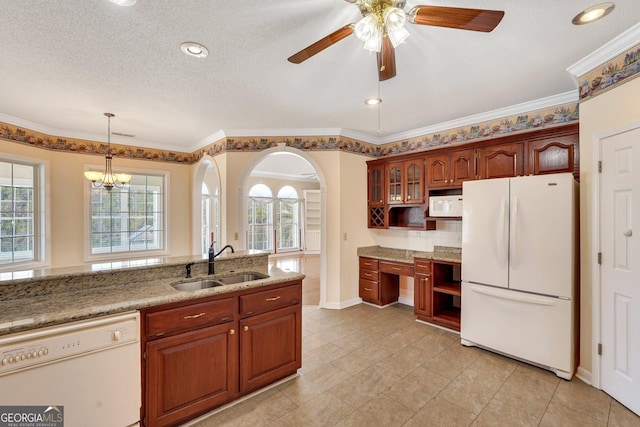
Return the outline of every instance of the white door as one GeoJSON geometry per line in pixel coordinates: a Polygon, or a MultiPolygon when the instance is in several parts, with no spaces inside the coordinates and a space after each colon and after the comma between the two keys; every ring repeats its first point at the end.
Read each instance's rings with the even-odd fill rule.
{"type": "Polygon", "coordinates": [[[571,173],[519,177],[511,179],[510,212],[510,254],[509,287],[513,289],[545,295],[573,298],[575,281],[575,183],[571,173]]]}
{"type": "Polygon", "coordinates": [[[462,280],[467,282],[504,287],[509,286],[508,263],[509,194],[509,178],[469,181],[463,183],[462,249],[462,280]]]}
{"type": "Polygon", "coordinates": [[[638,238],[640,234],[640,134],[640,127],[602,140],[602,158],[600,217],[602,263],[601,268],[601,339],[602,347],[601,370],[601,388],[636,413],[640,414],[640,333],[640,251],[638,238]]]}

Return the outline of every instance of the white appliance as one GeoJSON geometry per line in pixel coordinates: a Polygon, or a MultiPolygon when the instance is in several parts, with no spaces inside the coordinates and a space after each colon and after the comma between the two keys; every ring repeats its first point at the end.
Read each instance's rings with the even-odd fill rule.
{"type": "Polygon", "coordinates": [[[429,217],[461,217],[463,212],[463,195],[452,195],[450,196],[429,196],[429,217]]]}
{"type": "Polygon", "coordinates": [[[0,337],[0,388],[2,392],[1,405],[6,406],[34,406],[57,407],[62,411],[65,427],[78,427],[91,426],[114,427],[137,426],[140,418],[141,396],[140,346],[139,337],[139,312],[132,312],[9,335],[0,337]]]}
{"type": "Polygon", "coordinates": [[[570,379],[575,371],[576,317],[575,311],[576,297],[576,184],[571,173],[470,181],[463,183],[464,206],[462,222],[462,269],[461,344],[479,346],[529,362],[553,371],[560,377],[570,379]]]}

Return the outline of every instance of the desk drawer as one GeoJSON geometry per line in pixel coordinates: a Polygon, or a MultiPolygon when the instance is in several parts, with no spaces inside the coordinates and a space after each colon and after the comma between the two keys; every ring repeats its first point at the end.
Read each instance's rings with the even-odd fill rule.
{"type": "Polygon", "coordinates": [[[378,275],[379,275],[378,271],[374,271],[363,269],[361,268],[359,272],[359,278],[362,279],[373,281],[377,281],[379,280],[378,275]]]}
{"type": "Polygon", "coordinates": [[[405,276],[414,276],[414,268],[413,264],[397,263],[384,261],[380,261],[379,266],[381,272],[405,276]]]}
{"type": "Polygon", "coordinates": [[[370,258],[360,257],[359,260],[359,265],[360,269],[362,269],[374,271],[378,271],[379,267],[379,260],[370,258]]]}
{"type": "Polygon", "coordinates": [[[221,300],[205,302],[156,312],[149,313],[145,315],[146,330],[146,336],[167,336],[186,329],[195,329],[199,327],[211,326],[235,320],[236,304],[236,298],[230,298],[221,300]]]}
{"type": "Polygon", "coordinates": [[[253,315],[259,313],[270,311],[276,309],[301,303],[302,295],[301,285],[293,285],[255,293],[240,296],[240,310],[241,316],[253,315]]]}
{"type": "Polygon", "coordinates": [[[379,285],[377,281],[373,281],[360,279],[359,282],[359,294],[362,299],[366,301],[373,301],[377,302],[379,298],[379,285]]]}
{"type": "Polygon", "coordinates": [[[415,260],[414,258],[414,265],[415,273],[418,274],[431,274],[432,265],[430,260],[416,258],[415,260]]]}

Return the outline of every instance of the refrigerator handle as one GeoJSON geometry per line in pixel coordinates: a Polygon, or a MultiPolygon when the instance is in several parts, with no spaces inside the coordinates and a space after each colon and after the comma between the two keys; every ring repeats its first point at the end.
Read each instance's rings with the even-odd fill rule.
{"type": "Polygon", "coordinates": [[[511,249],[511,255],[510,260],[511,266],[515,267],[517,263],[518,259],[519,244],[518,217],[518,201],[517,197],[514,197],[513,204],[513,215],[511,216],[513,223],[511,228],[511,232],[513,236],[513,241],[514,243],[511,249]]]}
{"type": "Polygon", "coordinates": [[[477,293],[493,297],[507,300],[516,301],[532,304],[550,306],[554,306],[558,304],[558,298],[546,296],[539,296],[537,295],[500,289],[495,289],[487,286],[479,285],[471,285],[469,289],[477,293]]]}
{"type": "Polygon", "coordinates": [[[508,242],[506,241],[508,234],[506,229],[507,225],[507,206],[506,199],[503,197],[501,200],[500,209],[499,222],[498,243],[497,241],[498,251],[498,258],[503,266],[506,266],[508,262],[508,256],[507,252],[508,242]]]}

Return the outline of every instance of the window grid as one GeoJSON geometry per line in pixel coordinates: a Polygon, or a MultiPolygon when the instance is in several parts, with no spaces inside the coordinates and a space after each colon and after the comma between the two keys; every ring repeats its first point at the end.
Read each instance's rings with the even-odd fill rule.
{"type": "Polygon", "coordinates": [[[134,175],[129,184],[122,188],[113,188],[110,192],[101,187],[97,188],[92,187],[91,194],[91,251],[93,255],[100,254],[145,251],[154,251],[164,249],[164,219],[163,196],[164,178],[157,176],[134,175]]]}
{"type": "Polygon", "coordinates": [[[37,168],[33,165],[0,161],[0,265],[7,265],[24,262],[35,261],[37,257],[36,223],[36,191],[35,187],[37,168]]]}

